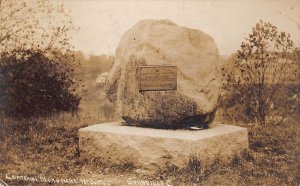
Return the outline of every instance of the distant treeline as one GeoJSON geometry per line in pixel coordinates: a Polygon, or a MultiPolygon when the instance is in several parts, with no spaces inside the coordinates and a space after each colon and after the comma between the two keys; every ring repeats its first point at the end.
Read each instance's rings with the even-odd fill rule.
{"type": "Polygon", "coordinates": [[[75,55],[75,59],[79,61],[79,64],[75,71],[78,75],[91,76],[95,77],[95,78],[100,74],[104,72],[108,72],[110,69],[114,60],[114,56],[102,55],[95,55],[91,54],[88,56],[86,56],[82,51],[78,51],[73,55],[75,55]]]}

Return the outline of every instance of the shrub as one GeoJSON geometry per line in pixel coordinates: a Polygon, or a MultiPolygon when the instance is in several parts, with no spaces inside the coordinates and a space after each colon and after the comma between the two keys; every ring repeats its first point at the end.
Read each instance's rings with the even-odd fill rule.
{"type": "Polygon", "coordinates": [[[67,59],[62,56],[58,57],[47,55],[41,50],[23,50],[21,51],[17,51],[6,53],[2,53],[0,57],[0,109],[2,114],[13,117],[20,117],[43,116],[52,114],[63,111],[69,112],[73,112],[77,110],[81,98],[76,94],[75,90],[77,83],[76,79],[72,78],[72,69],[70,63],[63,62],[60,60],[67,59]]]}
{"type": "MultiPolygon", "coordinates": [[[[299,65],[299,52],[291,39],[290,35],[284,32],[279,32],[276,26],[274,26],[270,23],[260,21],[253,28],[248,38],[243,41],[239,50],[237,50],[234,64],[230,64],[222,69],[224,81],[223,87],[226,92],[234,98],[234,102],[245,108],[246,114],[249,120],[254,120],[261,125],[271,124],[279,124],[288,116],[297,110],[296,98],[299,93],[298,87],[299,83],[298,79],[299,75],[298,67],[299,65]],[[269,122],[271,117],[279,117],[276,122],[269,122]]],[[[236,106],[236,111],[240,112],[240,108],[236,106]]]]}
{"type": "MultiPolygon", "coordinates": [[[[269,123],[278,124],[280,123],[289,116],[296,113],[294,112],[299,109],[299,105],[297,102],[297,97],[299,93],[299,81],[294,83],[289,83],[281,84],[279,89],[278,89],[277,93],[274,97],[270,102],[270,106],[273,111],[273,113],[268,114],[266,117],[266,122],[269,123]]],[[[248,123],[254,123],[258,122],[255,114],[254,113],[256,108],[251,105],[247,105],[243,104],[237,99],[238,95],[233,92],[227,92],[220,100],[220,107],[222,111],[222,115],[225,122],[248,123]]],[[[244,84],[244,92],[240,92],[246,95],[251,90],[251,86],[246,87],[244,84]]],[[[266,88],[272,89],[274,85],[270,85],[266,88]]]]}

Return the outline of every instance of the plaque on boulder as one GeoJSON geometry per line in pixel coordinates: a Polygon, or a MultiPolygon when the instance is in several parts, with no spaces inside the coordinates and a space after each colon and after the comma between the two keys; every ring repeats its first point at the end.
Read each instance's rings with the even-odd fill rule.
{"type": "Polygon", "coordinates": [[[208,35],[199,30],[179,26],[168,20],[144,20],[139,22],[126,32],[122,38],[116,50],[115,60],[107,78],[105,88],[106,94],[110,101],[116,104],[118,110],[124,121],[129,125],[134,125],[147,127],[170,128],[181,128],[194,127],[198,128],[203,125],[207,127],[213,121],[218,103],[220,80],[217,70],[219,59],[218,50],[213,39],[208,35]]]}
{"type": "Polygon", "coordinates": [[[140,73],[139,78],[139,90],[142,91],[157,91],[172,90],[176,90],[177,88],[177,71],[176,66],[166,65],[151,65],[147,66],[140,66],[139,69],[140,73]]]}

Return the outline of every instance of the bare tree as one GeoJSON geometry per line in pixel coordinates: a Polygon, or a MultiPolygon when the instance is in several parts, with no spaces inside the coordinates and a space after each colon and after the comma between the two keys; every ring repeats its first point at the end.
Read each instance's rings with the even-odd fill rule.
{"type": "Polygon", "coordinates": [[[59,1],[53,1],[37,0],[33,1],[29,0],[0,0],[0,52],[6,51],[32,49],[38,49],[42,51],[55,50],[65,51],[70,49],[69,38],[70,40],[70,32],[75,30],[72,20],[64,8],[63,4],[59,1]]]}
{"type": "Polygon", "coordinates": [[[290,35],[284,32],[279,32],[276,26],[266,22],[261,21],[256,24],[252,31],[242,44],[240,49],[236,52],[236,60],[234,64],[234,70],[223,68],[225,80],[224,86],[225,90],[229,91],[237,102],[247,107],[249,117],[256,120],[262,125],[266,125],[268,116],[281,116],[276,122],[280,122],[288,115],[295,111],[295,94],[297,94],[297,86],[299,74],[298,73],[299,61],[293,58],[293,53],[297,53],[290,35]]]}

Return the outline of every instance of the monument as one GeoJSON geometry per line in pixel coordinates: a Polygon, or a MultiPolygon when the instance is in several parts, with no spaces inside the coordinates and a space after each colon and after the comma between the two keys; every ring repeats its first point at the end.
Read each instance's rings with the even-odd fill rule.
{"type": "Polygon", "coordinates": [[[152,170],[171,164],[182,166],[187,162],[190,156],[194,156],[204,159],[210,160],[218,156],[226,156],[230,157],[248,147],[247,129],[230,125],[212,124],[217,110],[220,91],[220,79],[217,68],[219,61],[219,55],[214,40],[208,35],[198,30],[179,26],[169,20],[144,20],[139,22],[124,34],[116,50],[114,63],[107,77],[105,88],[108,99],[115,104],[124,121],[119,122],[100,124],[87,127],[79,130],[81,155],[92,157],[100,157],[114,163],[121,163],[125,161],[130,161],[137,167],[152,170]]]}
{"type": "Polygon", "coordinates": [[[218,50],[213,39],[208,35],[198,30],[188,28],[179,26],[172,22],[167,20],[142,20],[125,33],[120,42],[116,50],[115,61],[107,78],[106,83],[106,92],[110,100],[115,103],[124,121],[131,125],[145,126],[159,128],[180,128],[192,126],[209,125],[213,120],[217,106],[219,94],[220,78],[218,77],[217,68],[219,55],[218,50]],[[141,78],[140,69],[145,70],[154,68],[144,66],[156,66],[156,69],[167,70],[166,65],[176,66],[172,69],[176,70],[176,89],[171,88],[161,89],[163,86],[154,91],[144,91],[139,83],[155,83],[150,80],[146,82],[147,76],[141,78]]]}

